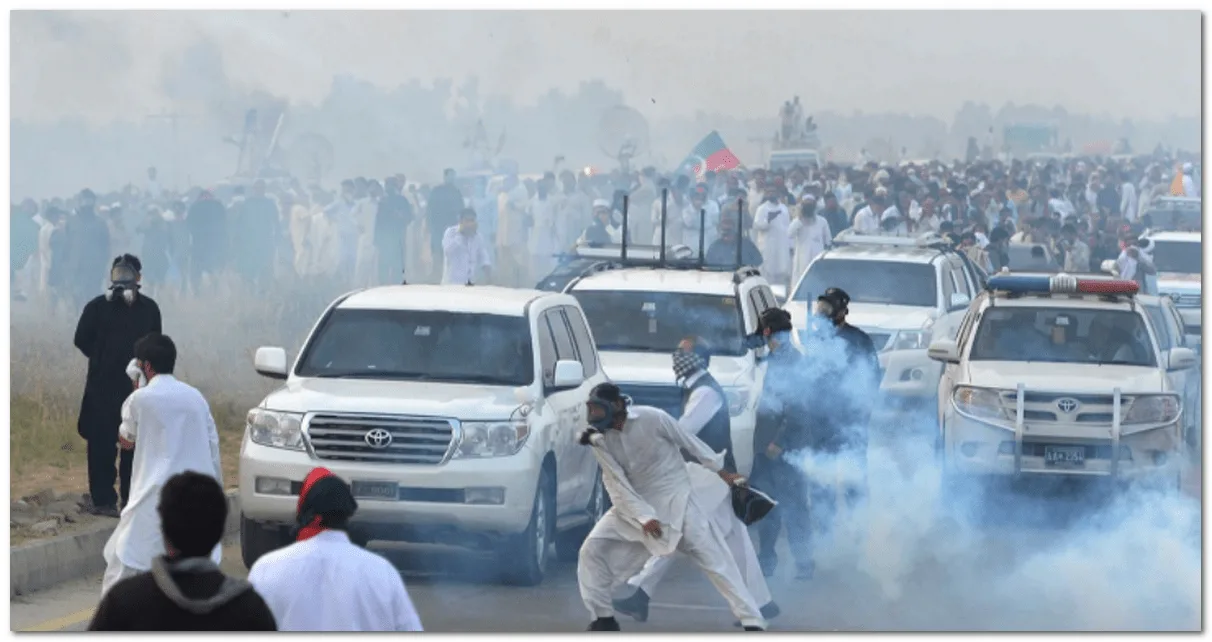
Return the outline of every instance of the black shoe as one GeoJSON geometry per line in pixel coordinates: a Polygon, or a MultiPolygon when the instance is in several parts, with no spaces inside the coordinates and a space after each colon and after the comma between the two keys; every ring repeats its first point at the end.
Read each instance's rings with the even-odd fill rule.
{"type": "Polygon", "coordinates": [[[650,597],[641,589],[637,589],[635,593],[626,598],[612,600],[613,608],[618,612],[628,616],[639,622],[645,622],[648,618],[650,597]]]}
{"type": "Polygon", "coordinates": [[[803,564],[797,565],[797,572],[795,578],[797,580],[803,581],[810,580],[814,577],[815,569],[815,563],[807,563],[803,564]]]}
{"type": "Polygon", "coordinates": [[[85,512],[95,516],[118,518],[120,517],[120,512],[116,506],[106,506],[102,507],[96,506],[89,506],[85,512]]]}
{"type": "Polygon", "coordinates": [[[587,631],[622,631],[617,621],[614,617],[608,617],[606,618],[599,618],[593,621],[588,627],[587,631]]]}
{"type": "Polygon", "coordinates": [[[746,631],[765,631],[765,629],[760,627],[754,626],[745,626],[744,629],[746,631]]]}
{"type": "MultiPolygon", "coordinates": [[[[781,612],[777,604],[773,601],[760,608],[760,613],[766,620],[770,620],[778,616],[781,612]]],[[[739,621],[734,621],[733,626],[737,628],[743,628],[739,621]]]]}

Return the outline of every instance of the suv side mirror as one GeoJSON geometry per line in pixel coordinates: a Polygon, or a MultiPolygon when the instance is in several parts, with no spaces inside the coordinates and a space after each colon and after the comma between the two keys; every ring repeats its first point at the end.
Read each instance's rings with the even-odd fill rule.
{"type": "Polygon", "coordinates": [[[951,294],[949,304],[952,311],[962,308],[967,308],[971,301],[971,297],[966,294],[957,292],[951,294]]]}
{"type": "Polygon", "coordinates": [[[561,360],[556,362],[554,371],[552,388],[556,390],[562,390],[575,388],[581,385],[585,381],[583,365],[579,361],[571,360],[561,360]]]}
{"type": "Polygon", "coordinates": [[[1182,347],[1176,347],[1169,350],[1167,368],[1170,371],[1179,371],[1191,369],[1196,366],[1198,359],[1194,351],[1188,348],[1182,347]]]}
{"type": "Polygon", "coordinates": [[[254,358],[254,370],[262,376],[273,379],[283,380],[287,379],[287,362],[285,349],[278,347],[267,347],[263,346],[256,350],[254,358]]]}
{"type": "Polygon", "coordinates": [[[960,359],[958,349],[958,344],[953,339],[938,339],[930,344],[927,352],[929,358],[933,360],[951,364],[958,364],[960,359]]]}

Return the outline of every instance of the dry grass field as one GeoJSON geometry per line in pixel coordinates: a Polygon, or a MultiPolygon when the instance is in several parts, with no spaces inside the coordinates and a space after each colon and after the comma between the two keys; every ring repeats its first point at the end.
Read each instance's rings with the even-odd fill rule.
{"type": "MultiPolygon", "coordinates": [[[[280,345],[293,359],[307,331],[341,288],[311,286],[300,283],[276,283],[265,296],[255,296],[230,277],[218,282],[213,293],[193,297],[164,293],[154,296],[161,308],[165,333],[172,337],[179,350],[177,373],[182,380],[200,389],[209,401],[220,432],[226,485],[235,486],[238,455],[246,412],[278,383],[261,377],[252,370],[252,356],[259,345],[280,345]]],[[[84,440],[75,432],[87,362],[72,343],[78,311],[53,313],[37,301],[13,302],[11,323],[10,486],[13,500],[44,489],[82,493],[87,491],[84,440]]]]}

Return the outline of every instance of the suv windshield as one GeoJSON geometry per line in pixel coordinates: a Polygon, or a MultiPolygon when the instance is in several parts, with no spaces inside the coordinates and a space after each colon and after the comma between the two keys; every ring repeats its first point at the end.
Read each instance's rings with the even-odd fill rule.
{"type": "Polygon", "coordinates": [[[839,287],[851,296],[851,303],[887,304],[920,307],[935,307],[937,303],[937,279],[934,266],[929,264],[904,262],[826,258],[813,263],[801,281],[793,297],[794,301],[813,302],[829,287],[839,287]]]}
{"type": "Polygon", "coordinates": [[[1022,361],[1124,365],[1156,367],[1153,345],[1143,318],[1136,312],[1100,309],[1036,308],[994,307],[986,310],[981,319],[969,357],[970,361],[1022,361]]]}
{"type": "Polygon", "coordinates": [[[399,310],[335,309],[323,323],[305,349],[296,374],[306,377],[354,378],[453,382],[517,386],[529,385],[534,379],[534,363],[528,321],[523,317],[431,311],[399,310]]]}
{"type": "Polygon", "coordinates": [[[599,350],[672,353],[682,339],[689,335],[697,335],[710,343],[713,353],[732,356],[744,355],[741,313],[735,297],[686,293],[639,291],[573,291],[572,293],[581,304],[599,350]]]}
{"type": "Polygon", "coordinates": [[[1154,240],[1154,250],[1152,255],[1157,272],[1170,272],[1186,274],[1202,274],[1202,242],[1166,241],[1154,240]]]}

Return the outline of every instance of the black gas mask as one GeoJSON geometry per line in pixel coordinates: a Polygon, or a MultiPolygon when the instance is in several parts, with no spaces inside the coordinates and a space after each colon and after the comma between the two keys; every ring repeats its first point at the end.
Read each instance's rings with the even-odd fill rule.
{"type": "Polygon", "coordinates": [[[110,276],[111,286],[104,295],[108,301],[112,301],[116,298],[120,298],[130,305],[135,301],[140,286],[138,282],[140,274],[136,266],[125,257],[121,257],[112,267],[110,276]]]}

